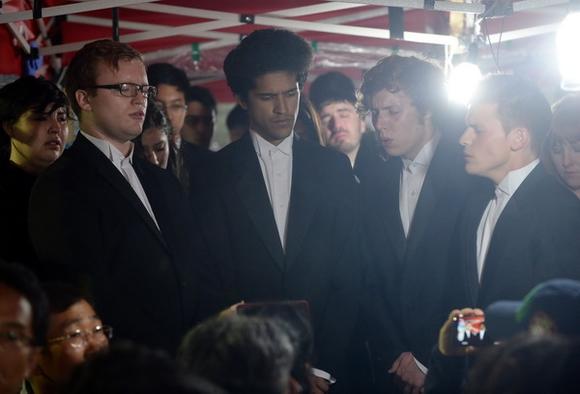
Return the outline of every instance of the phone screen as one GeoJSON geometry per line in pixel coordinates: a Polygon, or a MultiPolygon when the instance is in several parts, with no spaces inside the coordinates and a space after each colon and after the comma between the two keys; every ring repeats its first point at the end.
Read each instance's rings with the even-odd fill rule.
{"type": "Polygon", "coordinates": [[[483,344],[486,329],[485,324],[485,316],[480,314],[474,315],[476,314],[464,315],[460,314],[455,319],[457,323],[457,342],[462,346],[479,346],[483,344]]]}

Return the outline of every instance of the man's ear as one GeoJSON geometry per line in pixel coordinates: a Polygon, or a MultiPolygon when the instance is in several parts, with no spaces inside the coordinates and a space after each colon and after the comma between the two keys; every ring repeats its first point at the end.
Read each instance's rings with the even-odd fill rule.
{"type": "Polygon", "coordinates": [[[246,101],[239,96],[240,95],[235,95],[236,103],[241,106],[244,110],[245,110],[249,109],[247,107],[246,101]]]}
{"type": "Polygon", "coordinates": [[[75,94],[75,98],[81,110],[90,112],[92,109],[90,102],[90,97],[87,91],[79,89],[80,90],[76,90],[75,94]]]}
{"type": "Polygon", "coordinates": [[[530,134],[528,129],[524,127],[514,127],[510,132],[508,136],[510,144],[511,151],[518,151],[523,149],[530,145],[531,141],[530,140],[530,134]]]}

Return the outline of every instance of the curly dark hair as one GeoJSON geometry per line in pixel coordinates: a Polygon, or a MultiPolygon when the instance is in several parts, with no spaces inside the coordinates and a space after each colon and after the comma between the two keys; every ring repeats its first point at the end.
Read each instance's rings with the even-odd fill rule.
{"type": "Polygon", "coordinates": [[[228,84],[234,94],[243,100],[247,99],[247,92],[254,87],[255,78],[271,72],[286,71],[294,74],[301,89],[307,78],[308,72],[312,59],[312,51],[310,45],[302,38],[296,34],[287,30],[279,29],[265,29],[255,31],[242,40],[227,56],[224,62],[224,70],[228,84]]]}
{"type": "Polygon", "coordinates": [[[445,88],[445,78],[442,69],[431,62],[414,57],[405,57],[397,55],[391,55],[381,60],[364,74],[359,96],[359,109],[363,112],[367,112],[370,108],[372,99],[376,93],[384,89],[392,93],[402,91],[406,93],[421,116],[431,112],[434,125],[439,128],[443,127],[444,121],[448,106],[447,92],[445,88]]]}

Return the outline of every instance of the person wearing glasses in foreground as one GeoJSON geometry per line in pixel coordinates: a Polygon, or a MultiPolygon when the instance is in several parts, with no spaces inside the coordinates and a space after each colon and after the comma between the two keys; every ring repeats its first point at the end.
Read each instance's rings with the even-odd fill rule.
{"type": "Polygon", "coordinates": [[[154,98],[157,89],[149,85],[142,55],[130,46],[109,40],[100,40],[85,45],[70,62],[64,88],[79,119],[80,130],[77,139],[58,161],[40,176],[31,194],[29,216],[31,238],[39,259],[51,273],[50,279],[82,285],[90,294],[101,317],[115,328],[117,337],[151,347],[174,352],[182,336],[192,324],[195,310],[193,240],[190,211],[177,181],[171,174],[133,154],[133,139],[141,134],[148,100],[154,98]]]}
{"type": "Polygon", "coordinates": [[[54,282],[42,286],[48,298],[49,310],[48,328],[45,345],[40,352],[37,366],[29,380],[35,394],[57,394],[62,393],[72,374],[74,369],[96,354],[108,349],[109,341],[112,337],[112,327],[104,325],[91,304],[75,286],[54,282]]]}

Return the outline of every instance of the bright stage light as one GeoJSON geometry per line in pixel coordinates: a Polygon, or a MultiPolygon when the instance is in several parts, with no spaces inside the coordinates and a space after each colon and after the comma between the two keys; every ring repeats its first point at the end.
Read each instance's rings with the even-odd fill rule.
{"type": "Polygon", "coordinates": [[[448,80],[448,94],[451,101],[465,105],[468,103],[482,77],[481,71],[478,66],[472,63],[465,62],[454,67],[448,80]]]}
{"type": "Polygon", "coordinates": [[[556,37],[556,42],[558,53],[559,66],[561,75],[561,89],[569,91],[580,91],[580,48],[579,44],[580,30],[580,12],[575,12],[567,15],[561,24],[556,37]]]}

